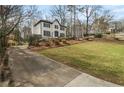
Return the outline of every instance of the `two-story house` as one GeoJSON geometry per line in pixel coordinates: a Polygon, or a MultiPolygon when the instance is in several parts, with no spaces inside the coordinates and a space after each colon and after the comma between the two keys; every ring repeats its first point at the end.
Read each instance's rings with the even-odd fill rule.
{"type": "Polygon", "coordinates": [[[38,21],[35,25],[34,23],[32,34],[35,35],[40,35],[43,39],[54,38],[62,37],[66,37],[66,26],[61,25],[57,19],[56,19],[52,22],[46,20],[42,20],[38,21]]]}

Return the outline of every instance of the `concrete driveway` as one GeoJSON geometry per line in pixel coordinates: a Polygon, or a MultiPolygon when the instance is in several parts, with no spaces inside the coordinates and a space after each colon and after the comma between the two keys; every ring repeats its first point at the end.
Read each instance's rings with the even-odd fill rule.
{"type": "Polygon", "coordinates": [[[26,49],[14,48],[13,47],[10,51],[10,61],[13,65],[12,68],[13,73],[13,77],[15,81],[15,86],[23,86],[28,87],[32,86],[39,87],[75,87],[81,87],[94,86],[92,87],[99,86],[119,86],[119,85],[114,84],[94,77],[90,75],[83,73],[75,69],[60,63],[48,58],[44,56],[39,55],[36,53],[30,51],[26,49]]]}

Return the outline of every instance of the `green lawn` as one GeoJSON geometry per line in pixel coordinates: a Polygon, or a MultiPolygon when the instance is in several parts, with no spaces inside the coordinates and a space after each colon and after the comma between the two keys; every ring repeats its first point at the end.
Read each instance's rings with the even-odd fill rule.
{"type": "Polygon", "coordinates": [[[83,72],[87,73],[92,75],[103,79],[109,81],[119,84],[124,85],[124,45],[119,44],[115,43],[99,42],[94,41],[92,42],[88,42],[74,45],[62,47],[49,49],[40,51],[40,54],[42,54],[60,62],[66,64],[82,71],[83,72]]]}

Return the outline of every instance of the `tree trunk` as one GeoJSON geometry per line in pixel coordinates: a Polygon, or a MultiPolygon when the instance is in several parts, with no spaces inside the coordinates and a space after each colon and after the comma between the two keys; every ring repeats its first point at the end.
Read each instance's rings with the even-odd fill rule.
{"type": "Polygon", "coordinates": [[[76,25],[75,27],[76,19],[76,7],[74,5],[74,26],[73,35],[74,33],[73,38],[76,39],[76,25]]]}
{"type": "Polygon", "coordinates": [[[4,67],[8,67],[8,57],[6,53],[7,53],[6,49],[7,51],[7,36],[5,36],[6,32],[6,19],[4,13],[4,8],[5,7],[1,6],[1,25],[0,38],[1,36],[0,41],[0,58],[1,62],[0,65],[1,63],[0,67],[0,71],[1,69],[0,74],[0,80],[3,81],[4,81],[6,77],[5,76],[5,72],[3,71],[5,71],[4,68],[4,67]]]}
{"type": "Polygon", "coordinates": [[[86,23],[86,36],[88,36],[88,32],[89,24],[89,18],[87,16],[86,23]]]}
{"type": "Polygon", "coordinates": [[[72,29],[73,31],[72,26],[72,11],[71,13],[71,25],[70,26],[71,38],[73,37],[73,32],[72,29]]]}
{"type": "Polygon", "coordinates": [[[6,52],[7,48],[7,42],[6,37],[4,37],[0,39],[0,59],[1,63],[0,61],[1,73],[0,71],[1,77],[0,75],[1,79],[0,77],[1,81],[4,81],[6,77],[4,77],[4,67],[8,67],[8,61],[7,50],[6,52]]]}

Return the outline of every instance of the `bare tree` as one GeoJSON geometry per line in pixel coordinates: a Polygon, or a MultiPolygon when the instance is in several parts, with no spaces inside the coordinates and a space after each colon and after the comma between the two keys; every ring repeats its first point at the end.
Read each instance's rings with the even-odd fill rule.
{"type": "Polygon", "coordinates": [[[121,27],[121,32],[124,32],[124,19],[122,18],[118,21],[121,22],[120,29],[121,27]]]}
{"type": "Polygon", "coordinates": [[[94,14],[94,12],[95,14],[97,10],[98,11],[101,7],[102,6],[90,5],[84,5],[83,7],[82,5],[80,9],[79,7],[79,11],[86,17],[86,35],[88,35],[89,27],[89,23],[90,19],[94,14]]]}
{"type": "MultiPolygon", "coordinates": [[[[69,23],[70,24],[70,33],[72,38],[74,36],[74,31],[73,31],[73,16],[75,13],[74,13],[74,5],[69,5],[67,6],[68,9],[67,10],[70,12],[70,23],[69,23]]],[[[74,24],[75,27],[75,24],[74,24]]],[[[75,21],[74,22],[75,23],[75,21]]],[[[74,20],[75,20],[75,19],[74,20]]]]}
{"type": "Polygon", "coordinates": [[[52,19],[50,15],[45,15],[45,20],[47,20],[51,21],[52,19]]]}
{"type": "MultiPolygon", "coordinates": [[[[8,61],[7,46],[7,39],[8,35],[10,35],[18,25],[20,23],[22,16],[22,6],[10,5],[1,5],[0,8],[0,66],[8,66],[8,61]]],[[[1,72],[1,80],[4,80],[4,76],[3,74],[5,73],[1,72]]],[[[3,71],[2,69],[1,71],[3,71]]]]}
{"type": "Polygon", "coordinates": [[[97,16],[96,17],[93,24],[94,28],[96,31],[101,33],[102,32],[106,32],[109,26],[110,21],[113,19],[113,15],[112,15],[110,10],[103,10],[103,13],[101,10],[101,15],[97,16]]]}
{"type": "Polygon", "coordinates": [[[78,13],[77,9],[78,11],[78,6],[74,5],[69,5],[68,4],[67,9],[70,13],[70,21],[71,19],[70,24],[70,28],[71,36],[76,39],[77,37],[78,39],[78,32],[76,30],[76,26],[75,25],[76,21],[78,18],[77,19],[78,13]]]}
{"type": "Polygon", "coordinates": [[[43,18],[43,11],[39,10],[38,11],[38,6],[32,5],[28,6],[26,6],[24,10],[25,10],[26,14],[25,12],[26,15],[23,23],[21,23],[25,25],[23,26],[25,26],[27,22],[27,27],[30,27],[32,31],[32,35],[33,33],[33,25],[39,20],[43,18]]]}
{"type": "Polygon", "coordinates": [[[63,5],[59,5],[57,6],[53,6],[53,7],[50,11],[52,16],[55,18],[60,20],[61,24],[65,25],[66,21],[67,13],[67,6],[63,5]]]}

